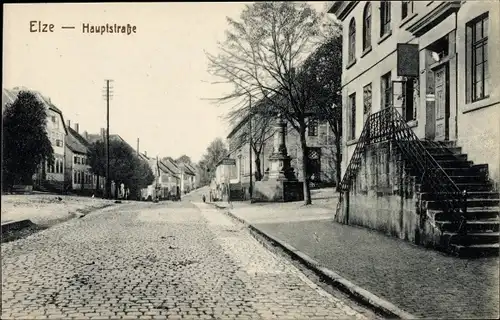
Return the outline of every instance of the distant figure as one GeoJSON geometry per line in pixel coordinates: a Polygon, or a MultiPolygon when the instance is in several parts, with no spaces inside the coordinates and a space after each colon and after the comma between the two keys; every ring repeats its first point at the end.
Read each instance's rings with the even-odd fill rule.
{"type": "Polygon", "coordinates": [[[205,194],[203,194],[202,199],[204,203],[206,202],[206,198],[205,194]]]}

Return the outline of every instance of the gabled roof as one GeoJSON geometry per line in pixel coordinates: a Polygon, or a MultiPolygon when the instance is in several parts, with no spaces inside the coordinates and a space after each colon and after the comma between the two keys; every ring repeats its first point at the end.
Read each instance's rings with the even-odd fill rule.
{"type": "Polygon", "coordinates": [[[189,164],[186,163],[182,163],[181,165],[184,169],[184,171],[186,174],[196,176],[195,171],[190,168],[189,164]]]}
{"type": "Polygon", "coordinates": [[[168,167],[162,160],[160,160],[158,161],[160,169],[164,172],[169,174],[178,179],[179,179],[178,175],[177,174],[173,169],[168,167]]]}
{"type": "MultiPolygon", "coordinates": [[[[175,161],[169,157],[164,157],[166,158],[162,158],[162,163],[164,163],[169,169],[170,170],[176,174],[176,175],[180,174],[180,170],[179,166],[175,163],[175,161]]],[[[178,176],[175,177],[179,178],[178,176]]]]}
{"type": "Polygon", "coordinates": [[[16,87],[12,89],[7,89],[3,88],[2,93],[2,114],[4,110],[7,103],[12,103],[16,100],[17,96],[20,91],[28,91],[32,93],[37,97],[39,101],[43,103],[46,108],[51,110],[59,114],[61,118],[63,127],[64,127],[66,134],[68,134],[68,130],[65,123],[62,111],[54,105],[51,102],[50,98],[43,96],[40,92],[23,87],[16,87]]]}
{"type": "Polygon", "coordinates": [[[67,147],[72,151],[77,153],[86,154],[88,151],[88,147],[89,145],[87,141],[82,137],[73,129],[70,127],[68,127],[68,133],[65,138],[67,147]]]}
{"type": "Polygon", "coordinates": [[[190,163],[188,163],[186,164],[191,171],[195,174],[196,174],[198,170],[190,163]]]}

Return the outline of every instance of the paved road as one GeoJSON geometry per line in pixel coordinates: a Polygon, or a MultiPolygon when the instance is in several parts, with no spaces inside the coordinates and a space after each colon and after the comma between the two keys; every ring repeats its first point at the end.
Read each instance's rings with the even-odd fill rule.
{"type": "Polygon", "coordinates": [[[112,208],[58,225],[24,239],[2,244],[2,319],[86,319],[223,319],[228,318],[247,319],[321,319],[350,318],[361,319],[372,316],[371,312],[361,310],[350,301],[332,296],[317,286],[286,260],[267,251],[244,229],[216,210],[202,203],[190,204],[186,196],[183,202],[149,203],[134,203],[112,208]]]}
{"type": "Polygon", "coordinates": [[[497,319],[499,314],[499,258],[471,259],[458,259],[433,250],[429,250],[365,229],[342,225],[326,220],[319,221],[300,221],[259,224],[254,224],[255,227],[289,244],[310,256],[323,265],[355,283],[365,289],[389,301],[417,317],[429,319],[497,319]]]}

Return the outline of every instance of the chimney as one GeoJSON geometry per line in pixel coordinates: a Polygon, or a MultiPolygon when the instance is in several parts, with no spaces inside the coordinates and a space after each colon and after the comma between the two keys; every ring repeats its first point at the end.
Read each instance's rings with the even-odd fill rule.
{"type": "Polygon", "coordinates": [[[88,139],[88,132],[86,131],[83,132],[83,136],[87,141],[88,139]]]}
{"type": "Polygon", "coordinates": [[[137,138],[137,152],[138,156],[140,151],[139,150],[139,138],[137,138]]]}
{"type": "Polygon", "coordinates": [[[71,127],[71,123],[69,119],[67,121],[67,127],[71,127]]]}
{"type": "Polygon", "coordinates": [[[145,151],[144,154],[147,158],[147,151],[145,151]]]}
{"type": "Polygon", "coordinates": [[[106,137],[106,130],[105,128],[101,128],[101,138],[104,140],[106,137]]]}
{"type": "Polygon", "coordinates": [[[74,128],[75,126],[75,130],[78,134],[79,132],[79,124],[77,123],[75,123],[74,128]]]}

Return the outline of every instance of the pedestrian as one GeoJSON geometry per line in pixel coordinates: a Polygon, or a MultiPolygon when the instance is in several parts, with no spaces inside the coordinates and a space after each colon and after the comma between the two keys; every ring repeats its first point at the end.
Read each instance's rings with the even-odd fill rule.
{"type": "Polygon", "coordinates": [[[205,194],[203,194],[202,199],[204,203],[206,202],[206,198],[205,194]]]}

